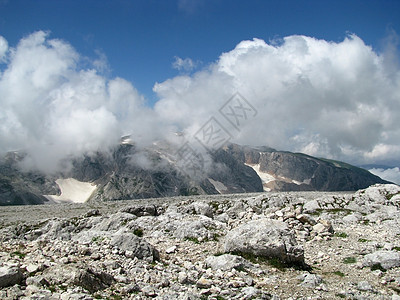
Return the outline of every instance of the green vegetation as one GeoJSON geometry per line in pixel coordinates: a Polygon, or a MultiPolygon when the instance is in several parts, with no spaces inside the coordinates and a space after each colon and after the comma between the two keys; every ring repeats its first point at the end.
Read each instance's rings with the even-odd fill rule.
{"type": "Polygon", "coordinates": [[[338,232],[334,234],[334,236],[342,238],[347,238],[348,236],[348,234],[344,232],[338,232]]]}
{"type": "Polygon", "coordinates": [[[214,210],[218,210],[219,208],[220,203],[216,201],[211,201],[209,204],[214,210]]]}
{"type": "Polygon", "coordinates": [[[104,237],[100,236],[96,236],[92,238],[92,242],[97,244],[101,243],[104,239],[104,237]]]}
{"type": "Polygon", "coordinates": [[[136,236],[141,237],[143,236],[143,229],[139,228],[137,228],[133,230],[133,232],[136,236]]]}
{"type": "Polygon", "coordinates": [[[348,264],[352,264],[357,262],[355,261],[357,261],[355,257],[346,257],[343,259],[343,263],[348,264]]]}
{"type": "Polygon", "coordinates": [[[17,251],[12,252],[11,255],[12,256],[17,256],[21,259],[25,258],[26,257],[26,253],[23,253],[17,250],[17,251]]]}
{"type": "Polygon", "coordinates": [[[393,250],[400,251],[400,247],[399,246],[395,246],[394,248],[393,246],[393,250]]]}
{"type": "Polygon", "coordinates": [[[256,255],[251,253],[245,253],[234,251],[235,252],[231,252],[231,254],[240,256],[251,262],[255,264],[264,263],[269,265],[281,271],[284,271],[289,268],[293,268],[299,270],[306,270],[311,271],[311,267],[307,265],[297,264],[285,262],[281,260],[278,258],[271,258],[259,256],[256,255]]]}
{"type": "Polygon", "coordinates": [[[370,240],[363,238],[359,238],[358,241],[359,242],[363,243],[367,242],[371,241],[370,240]]]}
{"type": "Polygon", "coordinates": [[[375,264],[370,267],[371,271],[379,270],[383,272],[386,272],[386,269],[383,268],[380,263],[376,264],[375,264]]]}
{"type": "Polygon", "coordinates": [[[186,237],[185,240],[190,241],[196,244],[200,244],[200,241],[195,237],[186,237]]]}
{"type": "Polygon", "coordinates": [[[345,277],[345,274],[340,271],[336,271],[332,272],[332,274],[336,275],[340,277],[345,277]]]}
{"type": "Polygon", "coordinates": [[[336,297],[344,299],[345,298],[347,297],[345,295],[341,293],[338,293],[334,295],[336,296],[336,297]]]}

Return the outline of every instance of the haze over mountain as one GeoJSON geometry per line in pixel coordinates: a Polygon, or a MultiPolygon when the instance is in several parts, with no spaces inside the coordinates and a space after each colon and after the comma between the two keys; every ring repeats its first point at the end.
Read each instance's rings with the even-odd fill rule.
{"type": "MultiPolygon", "coordinates": [[[[117,144],[122,135],[129,134],[139,147],[146,147],[156,140],[163,139],[175,142],[175,132],[182,131],[195,148],[200,148],[195,138],[200,129],[210,125],[224,129],[226,140],[249,145],[267,145],[275,148],[342,160],[357,164],[385,161],[398,162],[400,129],[397,122],[400,109],[398,94],[400,87],[400,76],[396,48],[389,43],[385,53],[377,53],[353,33],[340,42],[332,42],[304,36],[290,36],[267,43],[259,39],[240,42],[234,49],[221,54],[217,61],[192,74],[184,74],[153,85],[159,99],[153,107],[148,106],[144,98],[131,83],[121,78],[108,78],[101,74],[102,60],[89,61],[78,53],[67,41],[51,37],[49,32],[38,31],[24,37],[16,46],[9,45],[4,37],[0,38],[1,75],[0,80],[1,121],[0,129],[0,153],[15,150],[22,150],[28,153],[21,166],[54,173],[68,167],[61,164],[65,158],[106,150],[117,144]],[[229,118],[227,109],[239,104],[247,106],[242,115],[229,118]],[[229,102],[233,95],[238,95],[239,102],[229,102]]],[[[190,61],[176,61],[182,67],[190,61]]],[[[396,41],[397,35],[393,32],[392,41],[396,41]]],[[[215,148],[221,145],[206,145],[215,148]]]]}
{"type": "Polygon", "coordinates": [[[71,168],[50,176],[39,172],[21,172],[18,164],[24,158],[21,154],[9,153],[6,159],[0,162],[0,205],[43,204],[72,202],[81,203],[88,201],[102,202],[107,201],[192,195],[245,193],[269,191],[353,191],[378,183],[389,183],[365,170],[341,162],[315,158],[304,154],[278,151],[267,147],[259,147],[255,148],[233,144],[228,144],[217,150],[206,153],[191,153],[188,147],[178,148],[174,145],[166,142],[158,142],[143,150],[139,148],[126,137],[120,145],[115,147],[111,152],[98,152],[78,157],[70,162],[71,168]]]}

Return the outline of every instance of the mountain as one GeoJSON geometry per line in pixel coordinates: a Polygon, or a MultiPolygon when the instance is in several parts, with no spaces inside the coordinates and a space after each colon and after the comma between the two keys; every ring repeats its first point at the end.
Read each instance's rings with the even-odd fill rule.
{"type": "Polygon", "coordinates": [[[312,157],[304,154],[279,151],[266,147],[252,147],[230,144],[209,154],[208,158],[211,162],[204,172],[196,176],[182,168],[176,155],[177,149],[166,143],[158,143],[144,150],[140,150],[131,142],[123,142],[111,152],[99,152],[74,159],[70,170],[51,176],[35,172],[24,172],[19,170],[18,163],[22,158],[15,153],[4,158],[0,164],[0,205],[40,204],[58,202],[56,195],[67,194],[66,188],[70,188],[68,194],[78,193],[82,186],[74,185],[74,182],[88,182],[97,187],[90,197],[89,201],[102,201],[194,195],[199,194],[226,194],[271,191],[352,191],[368,187],[375,183],[389,183],[365,170],[342,162],[312,157]],[[76,180],[62,183],[60,178],[72,178],[76,180]]]}

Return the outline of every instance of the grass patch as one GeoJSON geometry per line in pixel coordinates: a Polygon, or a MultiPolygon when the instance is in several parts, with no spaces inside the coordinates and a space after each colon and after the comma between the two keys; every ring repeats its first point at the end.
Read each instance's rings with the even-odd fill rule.
{"type": "Polygon", "coordinates": [[[235,251],[230,253],[233,255],[238,255],[255,264],[264,263],[281,271],[284,271],[289,268],[293,268],[297,270],[305,270],[310,271],[313,269],[308,265],[306,264],[292,263],[285,262],[278,258],[271,258],[259,256],[255,255],[251,253],[244,253],[235,251]]]}
{"type": "Polygon", "coordinates": [[[357,261],[355,257],[346,257],[343,259],[343,263],[348,264],[352,264],[357,262],[355,261],[357,261]]]}
{"type": "Polygon", "coordinates": [[[186,237],[185,240],[190,241],[196,244],[200,244],[200,240],[199,242],[198,238],[194,237],[186,237]]]}
{"type": "Polygon", "coordinates": [[[215,211],[219,209],[219,207],[220,203],[215,201],[211,201],[209,204],[215,211]]]}
{"type": "Polygon", "coordinates": [[[239,265],[239,266],[233,268],[236,270],[240,272],[247,272],[247,271],[243,265],[239,265]]]}
{"type": "Polygon", "coordinates": [[[393,250],[400,251],[400,247],[399,246],[395,246],[394,248],[393,246],[393,250]]]}
{"type": "Polygon", "coordinates": [[[133,232],[136,236],[141,237],[143,236],[143,229],[139,228],[137,228],[133,230],[133,232]]]}
{"type": "Polygon", "coordinates": [[[92,242],[97,244],[101,243],[104,239],[104,237],[100,236],[96,236],[92,238],[92,242]]]}
{"type": "Polygon", "coordinates": [[[342,299],[346,298],[346,296],[344,294],[340,293],[336,293],[335,296],[339,298],[343,298],[342,299]]]}
{"type": "Polygon", "coordinates": [[[371,271],[379,270],[383,272],[386,272],[386,269],[382,267],[380,263],[376,264],[375,264],[370,267],[371,271]]]}
{"type": "Polygon", "coordinates": [[[11,255],[12,256],[18,256],[20,259],[24,259],[26,257],[26,253],[21,252],[17,250],[17,251],[12,252],[11,255]]]}
{"type": "Polygon", "coordinates": [[[370,221],[371,220],[365,219],[367,220],[364,220],[362,224],[367,225],[369,225],[370,221]]]}
{"type": "Polygon", "coordinates": [[[359,242],[361,243],[370,242],[370,240],[363,238],[359,238],[358,241],[359,242]]]}
{"type": "Polygon", "coordinates": [[[331,273],[340,277],[345,277],[345,274],[343,272],[339,271],[335,271],[331,273]]]}
{"type": "Polygon", "coordinates": [[[346,238],[348,237],[348,234],[344,232],[338,232],[334,234],[335,237],[346,238]]]}

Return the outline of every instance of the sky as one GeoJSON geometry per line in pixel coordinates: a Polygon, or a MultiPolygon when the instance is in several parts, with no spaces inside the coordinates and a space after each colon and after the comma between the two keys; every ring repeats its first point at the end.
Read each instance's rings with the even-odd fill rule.
{"type": "MultiPolygon", "coordinates": [[[[302,152],[312,155],[342,160],[355,164],[383,164],[395,167],[400,166],[400,129],[397,122],[400,111],[400,74],[399,57],[400,1],[390,1],[254,1],[197,0],[133,1],[124,0],[108,1],[56,1],[0,0],[0,152],[28,148],[27,164],[51,171],[58,168],[63,158],[115,145],[122,134],[129,134],[144,146],[175,131],[183,131],[195,140],[196,134],[211,119],[224,128],[231,141],[251,145],[267,145],[277,149],[302,152]],[[222,108],[236,93],[252,114],[239,126],[230,122],[222,108]]],[[[392,168],[391,177],[400,170],[392,168]]]]}

